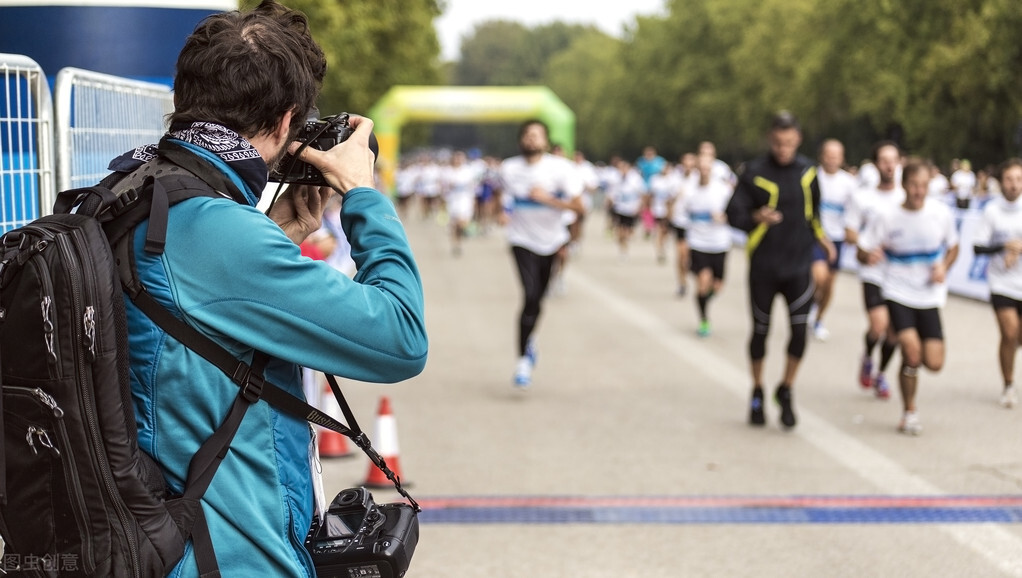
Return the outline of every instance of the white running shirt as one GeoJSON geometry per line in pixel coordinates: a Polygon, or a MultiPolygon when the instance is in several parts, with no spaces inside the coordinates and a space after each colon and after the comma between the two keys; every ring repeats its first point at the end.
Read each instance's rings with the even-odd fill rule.
{"type": "MultiPolygon", "coordinates": [[[[845,210],[845,227],[861,234],[867,229],[876,214],[898,207],[905,201],[905,191],[899,186],[889,191],[881,191],[874,187],[860,189],[849,198],[845,210]]],[[[872,266],[859,264],[858,274],[861,281],[881,286],[884,276],[884,263],[872,266]]]]}
{"type": "Polygon", "coordinates": [[[450,166],[445,169],[443,182],[445,191],[444,197],[448,213],[451,218],[460,221],[470,220],[474,214],[475,206],[476,190],[482,177],[482,173],[477,165],[465,163],[458,167],[450,166]]]}
{"type": "Polygon", "coordinates": [[[623,216],[637,216],[642,206],[643,201],[648,189],[645,181],[638,170],[633,168],[623,175],[619,181],[612,183],[607,195],[611,202],[613,212],[623,216]]]}
{"type": "Polygon", "coordinates": [[[540,188],[566,201],[582,195],[582,181],[572,161],[545,153],[536,163],[528,164],[523,156],[514,156],[503,161],[500,172],[504,193],[510,199],[512,210],[507,232],[508,240],[512,246],[519,246],[539,255],[551,255],[567,243],[570,236],[563,220],[563,210],[544,205],[530,199],[530,192],[535,188],[540,188]]]}
{"type": "Polygon", "coordinates": [[[732,247],[732,237],[731,228],[725,218],[722,223],[715,218],[723,215],[733,192],[730,186],[718,179],[713,178],[705,185],[696,184],[682,200],[688,219],[686,238],[691,249],[704,253],[724,253],[732,247]]]}
{"type": "Polygon", "coordinates": [[[677,176],[675,172],[671,171],[668,174],[660,173],[653,175],[650,179],[649,183],[650,205],[650,210],[654,218],[660,219],[667,217],[668,211],[668,202],[678,194],[677,191],[682,185],[681,179],[677,176]]]}
{"type": "Polygon", "coordinates": [[[943,261],[948,250],[958,245],[959,239],[953,214],[947,205],[937,202],[926,202],[921,209],[914,211],[899,207],[877,214],[859,240],[859,247],[868,252],[879,247],[883,249],[886,262],[885,274],[881,285],[884,298],[912,308],[923,309],[943,307],[947,298],[947,283],[933,283],[932,278],[932,269],[935,264],[943,261]]]}
{"type": "Polygon", "coordinates": [[[833,174],[828,174],[820,166],[817,171],[817,179],[819,186],[821,198],[820,205],[820,221],[825,234],[831,241],[843,241],[845,237],[845,224],[844,219],[845,209],[848,201],[858,189],[858,183],[854,176],[841,168],[833,174]]]}
{"type": "MultiPolygon", "coordinates": [[[[1001,245],[1010,240],[1022,238],[1022,198],[1010,203],[1001,196],[990,201],[984,208],[982,220],[974,241],[976,245],[985,246],[1001,245]]],[[[1022,264],[1016,262],[1012,268],[1006,268],[1003,251],[990,256],[987,275],[991,293],[1008,297],[1022,301],[1022,264]]]]}

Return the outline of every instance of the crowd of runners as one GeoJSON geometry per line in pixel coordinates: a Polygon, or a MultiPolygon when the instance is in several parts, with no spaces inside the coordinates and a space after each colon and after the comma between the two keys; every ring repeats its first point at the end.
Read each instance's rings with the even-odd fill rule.
{"type": "Polygon", "coordinates": [[[955,160],[946,174],[930,161],[905,155],[896,142],[879,141],[862,164],[847,164],[842,142],[828,138],[817,147],[815,160],[799,153],[803,137],[795,116],[780,112],[767,132],[768,151],[731,169],[708,140],[672,163],[649,145],[636,160],[617,157],[593,164],[578,150],[569,158],[549,142],[546,127],[539,121],[524,122],[519,135],[520,155],[505,160],[457,152],[419,154],[402,163],[395,176],[395,199],[403,218],[433,219],[450,229],[450,254],[459,256],[467,239],[499,228],[507,235],[523,287],[513,384],[522,390],[530,387],[537,354],[534,335],[545,295],[565,291],[563,272],[572,254],[582,248],[582,222],[589,214],[604,213],[607,237],[615,241],[621,259],[631,258],[639,234],[660,264],[674,263],[677,282],[670,290],[693,301],[697,315],[696,335],[711,337],[711,301],[724,285],[726,256],[734,247],[744,247],[749,259],[750,331],[748,346],[752,386],[748,418],[751,425],[765,425],[763,364],[772,303],[779,293],[786,301],[791,331],[784,371],[772,396],[780,407],[780,423],[787,429],[797,424],[792,391],[808,335],[825,342],[830,334],[825,322],[838,270],[851,265],[861,281],[863,310],[867,328],[859,361],[859,384],[885,400],[896,384],[904,410],[897,430],[915,436],[923,431],[915,397],[921,368],[939,372],[945,357],[940,311],[947,299],[947,274],[960,249],[957,211],[972,210],[983,216],[972,250],[986,257],[990,299],[1001,334],[999,357],[1004,382],[999,403],[1009,409],[1019,402],[1013,378],[1022,311],[1022,271],[1017,262],[1022,249],[1022,161],[1015,159],[973,173],[968,160],[955,160]]]}

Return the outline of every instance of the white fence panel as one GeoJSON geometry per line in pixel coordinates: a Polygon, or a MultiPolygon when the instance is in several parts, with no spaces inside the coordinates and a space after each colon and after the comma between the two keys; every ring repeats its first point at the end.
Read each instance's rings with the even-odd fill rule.
{"type": "Polygon", "coordinates": [[[58,190],[92,186],[108,174],[107,166],[111,159],[132,149],[158,141],[166,131],[166,116],[173,111],[173,96],[169,87],[75,68],[64,68],[58,74],[54,85],[56,125],[56,139],[58,150],[57,182],[58,190]]]}
{"type": "Polygon", "coordinates": [[[3,89],[0,93],[0,233],[27,223],[51,210],[55,193],[53,135],[53,110],[49,87],[44,73],[36,62],[26,56],[0,53],[0,78],[3,82],[3,89]]]}

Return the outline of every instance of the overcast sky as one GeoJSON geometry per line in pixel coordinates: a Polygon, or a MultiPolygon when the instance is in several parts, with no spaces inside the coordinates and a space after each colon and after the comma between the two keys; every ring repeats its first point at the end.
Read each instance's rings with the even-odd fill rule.
{"type": "Polygon", "coordinates": [[[619,36],[624,25],[632,23],[637,15],[663,14],[664,0],[545,0],[516,0],[512,2],[485,0],[446,0],[447,8],[444,14],[436,20],[436,27],[441,46],[442,57],[446,60],[458,59],[461,36],[471,33],[476,24],[489,20],[500,19],[517,21],[529,26],[548,23],[557,20],[573,23],[594,25],[614,36],[619,36]]]}

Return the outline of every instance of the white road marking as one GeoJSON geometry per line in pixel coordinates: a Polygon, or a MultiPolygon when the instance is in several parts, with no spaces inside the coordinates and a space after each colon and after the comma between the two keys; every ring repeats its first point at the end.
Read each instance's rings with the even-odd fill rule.
{"type": "MultiPolygon", "coordinates": [[[[715,371],[704,375],[743,401],[749,396],[750,375],[746,371],[702,345],[696,337],[679,333],[677,329],[575,268],[569,268],[566,272],[574,289],[600,301],[603,307],[618,314],[623,321],[651,335],[675,357],[695,367],[713,367],[715,371]]],[[[926,480],[910,472],[890,458],[848,435],[804,407],[798,411],[800,439],[811,444],[848,469],[885,493],[932,496],[949,494],[926,480]]],[[[1022,540],[998,524],[945,524],[936,526],[959,543],[981,555],[1006,574],[1022,578],[1022,540]]]]}

